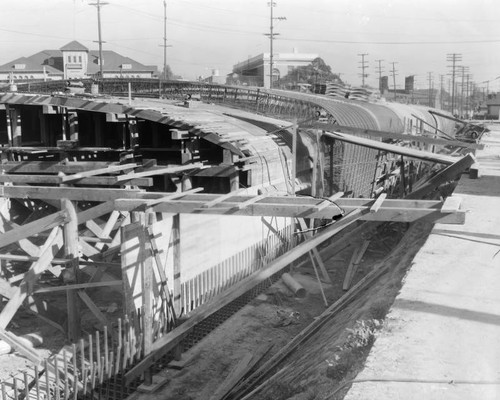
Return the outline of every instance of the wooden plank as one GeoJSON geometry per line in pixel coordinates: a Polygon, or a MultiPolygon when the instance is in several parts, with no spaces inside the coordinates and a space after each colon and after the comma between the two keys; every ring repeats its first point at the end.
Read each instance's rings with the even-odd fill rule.
{"type": "Polygon", "coordinates": [[[338,192],[323,201],[319,204],[315,206],[313,206],[312,210],[313,212],[317,212],[321,211],[331,205],[333,201],[334,202],[339,199],[344,195],[344,192],[338,192]]]}
{"type": "Polygon", "coordinates": [[[267,194],[260,194],[237,205],[237,208],[241,210],[244,209],[250,205],[251,205],[267,197],[267,194]]]}
{"type": "Polygon", "coordinates": [[[122,286],[122,280],[113,280],[109,281],[91,282],[73,284],[61,286],[38,287],[33,290],[33,294],[48,293],[59,291],[69,290],[90,289],[99,287],[118,286],[122,286]]]}
{"type": "Polygon", "coordinates": [[[41,365],[43,360],[34,348],[27,346],[23,340],[19,338],[14,334],[10,332],[6,331],[2,328],[0,328],[0,339],[4,340],[10,346],[33,363],[37,367],[41,365]]]}
{"type": "Polygon", "coordinates": [[[27,224],[18,227],[10,231],[8,231],[0,235],[0,248],[31,236],[66,223],[69,217],[67,211],[60,211],[27,224]]]}
{"type": "Polygon", "coordinates": [[[32,186],[0,186],[0,196],[11,198],[21,198],[48,199],[59,200],[62,198],[66,198],[70,200],[83,201],[90,201],[105,202],[121,198],[136,198],[136,195],[141,192],[139,189],[118,189],[96,188],[88,188],[84,189],[76,187],[54,187],[32,186]]]}
{"type": "Polygon", "coordinates": [[[256,363],[251,363],[255,358],[252,353],[247,353],[240,359],[221,384],[218,385],[214,393],[210,396],[209,400],[222,400],[230,391],[256,363]]]}
{"type": "MultiPolygon", "coordinates": [[[[61,176],[61,182],[65,183],[77,181],[80,179],[94,176],[99,175],[115,173],[122,171],[129,170],[136,168],[138,164],[134,164],[130,164],[118,165],[114,165],[103,168],[99,168],[85,171],[70,175],[65,175],[61,176]]],[[[121,178],[126,175],[122,175],[121,178]]],[[[116,182],[120,182],[117,179],[116,182]]]]}
{"type": "Polygon", "coordinates": [[[143,208],[146,209],[154,206],[163,202],[178,199],[185,196],[187,194],[195,193],[200,192],[204,190],[204,188],[198,187],[199,188],[194,188],[186,191],[180,192],[176,192],[172,194],[153,200],[147,200],[145,203],[143,208]]]}
{"type": "Polygon", "coordinates": [[[114,211],[114,204],[112,201],[108,201],[83,211],[77,213],[78,224],[81,224],[87,221],[92,220],[114,211]]]}
{"type": "Polygon", "coordinates": [[[0,314],[0,328],[5,329],[23,302],[30,293],[39,275],[45,270],[61,247],[57,245],[58,237],[61,233],[61,229],[58,227],[54,227],[51,233],[42,247],[39,258],[26,273],[24,278],[14,294],[5,306],[0,314]]]}
{"type": "Polygon", "coordinates": [[[335,131],[354,134],[363,135],[385,139],[399,140],[415,142],[431,145],[452,146],[464,148],[479,149],[483,149],[485,145],[462,141],[430,137],[421,135],[413,135],[401,133],[397,133],[352,127],[318,123],[305,126],[305,128],[311,127],[322,130],[329,131],[335,131]]]}
{"type": "MultiPolygon", "coordinates": [[[[130,178],[130,180],[123,179],[119,183],[115,177],[97,177],[89,177],[77,179],[72,183],[79,185],[99,186],[128,185],[142,186],[149,187],[153,185],[153,181],[152,178],[130,178]]],[[[0,175],[0,182],[4,183],[8,182],[18,184],[59,184],[63,183],[62,177],[55,175],[19,175],[15,174],[7,175],[0,175]]]]}
{"type": "Polygon", "coordinates": [[[379,141],[372,140],[338,132],[329,133],[324,131],[323,135],[334,139],[362,146],[389,152],[410,157],[416,159],[448,165],[455,163],[458,160],[454,157],[447,156],[400,146],[386,143],[379,141]]]}
{"type": "Polygon", "coordinates": [[[242,193],[247,189],[241,189],[239,190],[233,191],[223,195],[219,196],[216,198],[202,205],[201,208],[210,208],[238,194],[242,193]]]}
{"type": "Polygon", "coordinates": [[[370,213],[374,213],[378,211],[382,205],[382,204],[385,200],[387,196],[387,193],[381,193],[374,202],[372,206],[370,208],[370,213]]]}
{"type": "Polygon", "coordinates": [[[455,213],[459,211],[461,207],[463,199],[463,198],[459,196],[455,196],[451,195],[453,196],[448,196],[445,200],[442,207],[441,208],[441,213],[455,213]]]}
{"type": "Polygon", "coordinates": [[[355,249],[353,253],[344,279],[343,288],[344,291],[349,289],[350,285],[364,254],[369,246],[370,242],[369,240],[365,240],[361,245],[355,249]]]}
{"type": "MultiPolygon", "coordinates": [[[[312,248],[310,254],[311,260],[313,263],[313,267],[316,268],[314,264],[314,260],[312,259],[313,255],[316,261],[325,281],[332,284],[332,281],[321,258],[321,256],[317,248],[312,248]]],[[[306,231],[304,234],[305,238],[313,237],[313,233],[310,231],[308,231],[308,226],[303,218],[298,218],[300,228],[304,231],[306,231]]],[[[320,284],[321,286],[321,282],[317,282],[320,284]]]]}
{"type": "MultiPolygon", "coordinates": [[[[75,278],[75,283],[78,283],[79,275],[78,254],[79,256],[79,243],[78,220],[75,206],[70,200],[62,199],[61,202],[61,209],[67,212],[69,217],[68,221],[63,227],[63,249],[65,257],[73,260],[74,262],[67,266],[66,270],[70,271],[75,278]]],[[[68,318],[67,322],[68,334],[68,339],[75,342],[80,336],[81,332],[80,319],[80,305],[75,292],[71,290],[66,291],[67,305],[67,312],[68,318]]]]}
{"type": "Polygon", "coordinates": [[[56,174],[60,172],[67,174],[74,174],[96,169],[105,168],[111,165],[117,165],[117,163],[109,162],[87,161],[69,161],[64,163],[51,161],[9,161],[2,164],[2,169],[7,173],[17,173],[21,174],[40,173],[54,173],[56,174]]]}
{"type": "Polygon", "coordinates": [[[434,190],[439,186],[444,183],[454,180],[464,171],[476,162],[476,158],[470,152],[466,155],[453,164],[443,169],[438,173],[428,180],[421,186],[417,188],[411,193],[404,198],[408,199],[416,199],[422,197],[426,194],[434,190]]]}
{"type": "Polygon", "coordinates": [[[88,295],[84,290],[78,290],[77,293],[79,297],[92,313],[102,324],[104,326],[112,327],[110,322],[106,317],[100,310],[99,308],[88,295]]]}
{"type": "Polygon", "coordinates": [[[235,284],[222,294],[216,297],[211,301],[204,304],[191,313],[190,318],[185,322],[175,329],[158,339],[153,345],[152,353],[130,369],[125,375],[126,381],[129,382],[139,376],[152,365],[154,361],[173,348],[189,333],[192,328],[200,322],[254,287],[259,283],[280,271],[299,257],[305,254],[318,245],[358,220],[368,210],[356,210],[347,215],[331,226],[323,230],[315,236],[298,245],[288,252],[274,260],[266,268],[255,273],[235,284]]]}
{"type": "Polygon", "coordinates": [[[159,175],[173,174],[189,170],[202,168],[205,166],[201,163],[188,164],[190,165],[172,167],[158,168],[148,170],[135,173],[131,173],[127,175],[124,175],[116,177],[118,183],[119,182],[126,180],[128,175],[128,179],[132,178],[136,179],[138,178],[159,175]]]}
{"type": "Polygon", "coordinates": [[[181,314],[181,236],[180,215],[176,214],[172,216],[172,227],[171,242],[173,253],[173,303],[176,316],[181,314]]]}

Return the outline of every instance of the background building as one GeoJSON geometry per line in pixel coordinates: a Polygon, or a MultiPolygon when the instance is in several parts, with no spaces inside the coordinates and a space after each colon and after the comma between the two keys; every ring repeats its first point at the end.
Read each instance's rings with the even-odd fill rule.
{"type": "MultiPolygon", "coordinates": [[[[233,66],[233,70],[229,77],[229,83],[245,84],[251,86],[258,86],[268,88],[270,87],[270,53],[262,53],[247,60],[239,63],[233,66]]],[[[273,53],[273,82],[278,82],[280,78],[285,76],[295,68],[308,65],[319,56],[316,54],[299,54],[295,48],[293,53],[273,53]]]]}
{"type": "MultiPolygon", "coordinates": [[[[8,81],[11,77],[14,81],[37,80],[52,80],[94,78],[99,71],[99,51],[90,50],[77,41],[73,41],[57,50],[43,50],[28,57],[22,57],[0,66],[0,81],[8,81]]],[[[157,74],[157,67],[144,65],[130,58],[121,55],[113,51],[103,50],[103,78],[151,78],[157,74]]]]}

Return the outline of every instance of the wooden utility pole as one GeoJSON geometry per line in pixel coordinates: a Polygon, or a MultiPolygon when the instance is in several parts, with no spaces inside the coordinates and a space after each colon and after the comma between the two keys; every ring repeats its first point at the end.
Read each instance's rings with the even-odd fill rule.
{"type": "Polygon", "coordinates": [[[382,89],[382,74],[383,70],[382,68],[382,64],[381,64],[383,60],[375,60],[378,64],[378,69],[377,71],[379,75],[379,89],[382,94],[383,87],[382,89]]]}
{"type": "Polygon", "coordinates": [[[392,62],[392,71],[393,83],[394,97],[395,101],[397,99],[396,90],[396,73],[395,64],[397,64],[397,62],[392,62]]]}
{"type": "Polygon", "coordinates": [[[104,62],[102,54],[102,43],[105,43],[102,41],[101,28],[101,17],[100,15],[101,7],[110,3],[102,2],[101,0],[97,0],[96,3],[89,3],[89,5],[92,5],[96,6],[97,10],[98,20],[98,40],[97,42],[99,46],[99,69],[100,79],[103,79],[103,64],[104,62]]]}
{"type": "Polygon", "coordinates": [[[454,113],[455,103],[455,78],[456,74],[457,62],[460,62],[462,59],[462,55],[457,53],[452,53],[447,55],[447,60],[448,62],[452,62],[452,65],[447,66],[452,68],[451,76],[452,76],[451,88],[452,86],[451,103],[451,110],[450,110],[452,114],[454,113]]]}
{"type": "Polygon", "coordinates": [[[369,54],[367,53],[362,53],[357,55],[361,57],[361,62],[359,62],[360,66],[357,68],[360,68],[362,71],[360,75],[362,79],[362,87],[365,87],[365,78],[369,75],[365,73],[365,71],[368,66],[368,62],[366,60],[365,62],[365,57],[369,54]]]}
{"type": "Polygon", "coordinates": [[[273,14],[273,10],[277,3],[272,0],[267,4],[270,6],[270,33],[269,33],[264,34],[269,37],[270,41],[270,89],[274,88],[273,87],[273,41],[275,36],[279,35],[278,33],[274,33],[274,20],[286,20],[286,17],[274,17],[273,14]]]}
{"type": "Polygon", "coordinates": [[[428,103],[429,107],[433,107],[432,95],[433,77],[432,72],[428,72],[428,103]]]}

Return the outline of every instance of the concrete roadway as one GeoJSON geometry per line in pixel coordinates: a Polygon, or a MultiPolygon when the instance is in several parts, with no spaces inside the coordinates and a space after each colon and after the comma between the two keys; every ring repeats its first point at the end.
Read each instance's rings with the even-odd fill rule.
{"type": "Polygon", "coordinates": [[[481,177],[475,180],[463,175],[453,195],[463,197],[462,207],[469,210],[465,225],[435,225],[431,234],[415,258],[404,284],[370,353],[365,368],[357,377],[347,395],[346,400],[372,399],[397,400],[500,399],[500,125],[490,125],[491,132],[485,135],[482,140],[486,147],[475,154],[480,164],[481,177]]]}

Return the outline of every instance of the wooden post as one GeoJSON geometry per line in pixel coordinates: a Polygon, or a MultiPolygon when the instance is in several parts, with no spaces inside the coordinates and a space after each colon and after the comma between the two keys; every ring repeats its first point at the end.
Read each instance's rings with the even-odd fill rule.
{"type": "Polygon", "coordinates": [[[76,141],[79,137],[78,132],[79,134],[78,123],[78,117],[77,112],[69,112],[67,115],[68,119],[69,129],[69,136],[70,140],[76,141]]]}
{"type": "Polygon", "coordinates": [[[173,217],[172,226],[172,234],[173,256],[173,301],[175,313],[178,317],[181,313],[181,269],[180,232],[180,215],[176,213],[173,217]]]}
{"type": "Polygon", "coordinates": [[[7,128],[9,141],[9,145],[14,146],[21,146],[22,144],[21,116],[20,110],[16,108],[9,106],[7,109],[7,128]]]}
{"type": "MultiPolygon", "coordinates": [[[[66,211],[70,220],[63,226],[64,252],[65,257],[72,260],[71,264],[65,270],[69,272],[64,276],[69,276],[70,283],[78,283],[79,268],[78,263],[79,242],[78,229],[78,221],[75,206],[72,201],[65,199],[61,199],[61,209],[66,211]]],[[[81,336],[80,315],[80,303],[76,290],[67,290],[68,337],[69,340],[76,341],[81,336]]]]}

